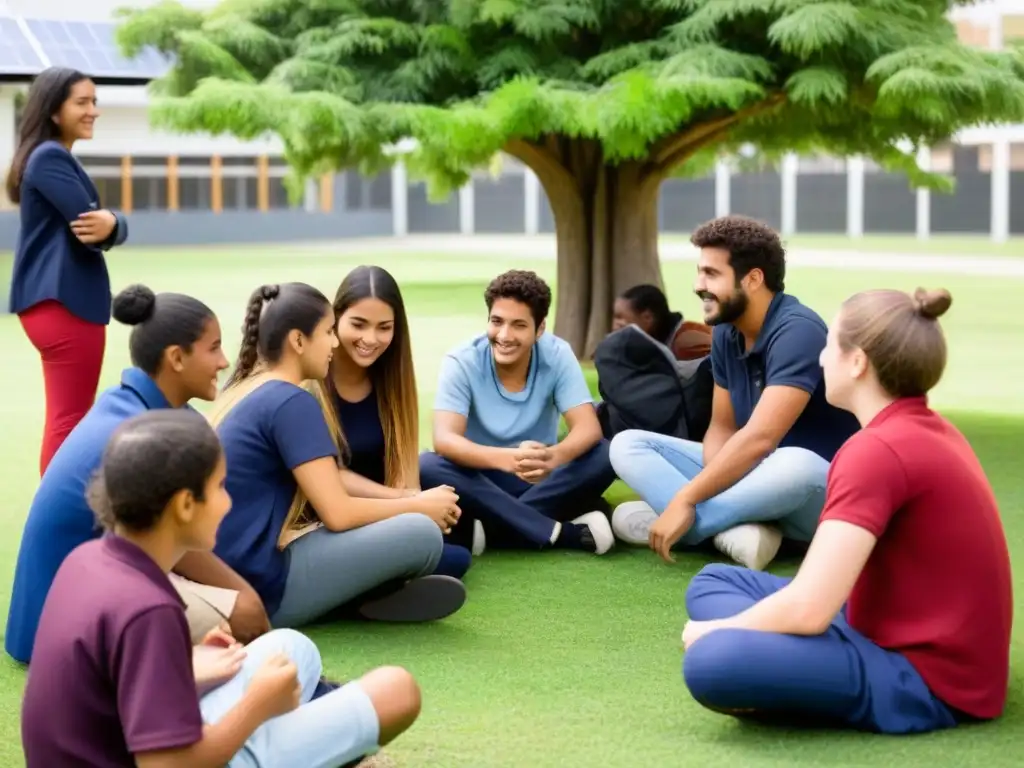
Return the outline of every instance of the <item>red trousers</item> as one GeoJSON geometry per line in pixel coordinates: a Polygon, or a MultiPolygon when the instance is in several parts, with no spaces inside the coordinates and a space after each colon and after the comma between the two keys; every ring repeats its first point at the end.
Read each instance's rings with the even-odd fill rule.
{"type": "Polygon", "coordinates": [[[51,300],[33,306],[18,316],[30,341],[39,352],[42,360],[46,405],[45,425],[40,458],[40,476],[44,473],[51,459],[67,436],[89,410],[94,402],[99,382],[105,348],[106,326],[87,322],[71,314],[62,304],[51,300]]]}

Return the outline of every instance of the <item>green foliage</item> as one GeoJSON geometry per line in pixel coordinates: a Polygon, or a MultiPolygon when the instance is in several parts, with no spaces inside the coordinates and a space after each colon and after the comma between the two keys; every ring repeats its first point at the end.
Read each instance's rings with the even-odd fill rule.
{"type": "Polygon", "coordinates": [[[229,133],[246,139],[266,134],[280,135],[296,177],[356,164],[373,171],[390,161],[385,148],[409,137],[418,141],[407,161],[412,173],[429,179],[435,197],[464,184],[472,167],[485,164],[512,140],[597,140],[603,162],[641,161],[657,172],[703,172],[718,154],[750,142],[766,158],[790,151],[867,155],[886,166],[907,172],[914,184],[943,185],[943,181],[917,169],[913,155],[896,148],[905,141],[915,146],[942,141],[971,124],[1024,120],[1024,59],[1017,49],[996,54],[960,45],[945,13],[958,2],[912,0],[229,0],[204,13],[167,0],[144,10],[126,11],[118,38],[128,54],[148,44],[175,56],[178,65],[156,88],[153,121],[172,130],[229,133]],[[700,131],[702,126],[722,124],[720,131],[700,131]]]}

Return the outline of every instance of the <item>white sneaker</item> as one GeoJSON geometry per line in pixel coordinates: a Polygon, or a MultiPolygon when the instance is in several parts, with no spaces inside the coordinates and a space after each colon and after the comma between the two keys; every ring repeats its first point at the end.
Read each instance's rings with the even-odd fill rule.
{"type": "Polygon", "coordinates": [[[650,529],[658,517],[654,510],[644,501],[632,501],[619,504],[612,513],[611,525],[615,536],[623,542],[634,545],[648,545],[650,529]]]}
{"type": "Polygon", "coordinates": [[[762,571],[774,558],[778,552],[783,538],[781,531],[773,526],[756,523],[739,525],[715,536],[713,540],[715,547],[722,553],[742,565],[752,570],[762,571]]]}
{"type": "Polygon", "coordinates": [[[474,520],[472,546],[471,553],[475,558],[483,554],[486,548],[486,543],[485,532],[480,520],[474,520]]]}
{"type": "Polygon", "coordinates": [[[615,538],[612,529],[605,514],[599,511],[595,511],[585,514],[571,521],[573,524],[586,526],[589,530],[596,546],[595,554],[600,555],[605,554],[614,546],[615,538]]]}

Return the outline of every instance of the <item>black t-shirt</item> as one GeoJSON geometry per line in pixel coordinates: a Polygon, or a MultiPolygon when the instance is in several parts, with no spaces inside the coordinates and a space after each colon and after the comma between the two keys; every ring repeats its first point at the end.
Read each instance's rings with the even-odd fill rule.
{"type": "Polygon", "coordinates": [[[336,395],[335,401],[342,430],[348,443],[350,455],[347,469],[380,484],[385,484],[385,440],[379,413],[376,395],[373,391],[364,400],[355,403],[349,402],[336,395]]]}

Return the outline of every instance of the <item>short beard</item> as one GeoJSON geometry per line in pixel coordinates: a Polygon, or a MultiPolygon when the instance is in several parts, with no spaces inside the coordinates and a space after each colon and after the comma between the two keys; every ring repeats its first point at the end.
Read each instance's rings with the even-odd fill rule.
{"type": "Polygon", "coordinates": [[[716,297],[718,308],[717,314],[710,318],[705,317],[705,324],[712,326],[735,323],[745,312],[749,305],[749,298],[742,289],[737,288],[732,295],[724,300],[720,300],[716,297]]]}

